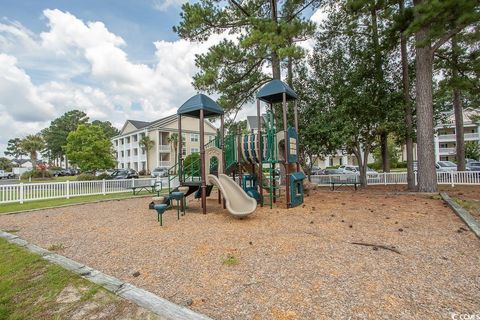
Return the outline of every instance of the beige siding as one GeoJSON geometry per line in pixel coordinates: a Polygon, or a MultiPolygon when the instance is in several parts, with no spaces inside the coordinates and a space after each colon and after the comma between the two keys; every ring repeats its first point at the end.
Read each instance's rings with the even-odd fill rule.
{"type": "Polygon", "coordinates": [[[125,127],[121,133],[123,136],[123,134],[127,134],[134,131],[139,130],[129,122],[127,122],[125,127]]]}

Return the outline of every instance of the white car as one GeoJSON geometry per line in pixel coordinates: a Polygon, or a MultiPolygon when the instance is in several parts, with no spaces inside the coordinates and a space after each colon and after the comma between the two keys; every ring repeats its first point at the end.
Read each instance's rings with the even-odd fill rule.
{"type": "Polygon", "coordinates": [[[435,166],[437,171],[444,172],[457,171],[457,165],[454,163],[450,161],[438,161],[435,166]]]}

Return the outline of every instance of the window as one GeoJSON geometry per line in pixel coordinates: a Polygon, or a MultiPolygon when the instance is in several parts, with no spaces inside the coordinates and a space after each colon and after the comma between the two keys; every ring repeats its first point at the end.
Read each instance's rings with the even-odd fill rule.
{"type": "Polygon", "coordinates": [[[121,151],[121,156],[123,159],[124,155],[124,151],[121,151]]]}
{"type": "Polygon", "coordinates": [[[343,165],[343,158],[340,158],[339,160],[339,164],[342,165],[343,165]]]}
{"type": "Polygon", "coordinates": [[[191,148],[190,151],[191,154],[198,153],[199,153],[199,148],[191,148]]]}
{"type": "Polygon", "coordinates": [[[134,156],[137,156],[138,154],[138,149],[136,148],[134,148],[133,152],[134,150],[134,156]]]}
{"type": "Polygon", "coordinates": [[[199,140],[199,134],[193,133],[190,135],[191,141],[192,142],[198,142],[199,140]]]}
{"type": "Polygon", "coordinates": [[[115,146],[118,146],[118,140],[115,140],[115,146]]]}
{"type": "Polygon", "coordinates": [[[115,152],[115,158],[119,159],[118,158],[118,152],[115,152]]]}
{"type": "Polygon", "coordinates": [[[186,156],[186,148],[182,148],[182,156],[186,156]]]}
{"type": "Polygon", "coordinates": [[[126,143],[130,143],[130,137],[127,137],[126,139],[126,143]]]}
{"type": "Polygon", "coordinates": [[[121,166],[122,170],[124,168],[124,164],[122,162],[121,166]]]}
{"type": "Polygon", "coordinates": [[[138,136],[136,135],[133,136],[133,141],[136,142],[138,141],[138,136]]]}
{"type": "Polygon", "coordinates": [[[130,150],[127,150],[127,157],[130,157],[131,153],[130,150]]]}
{"type": "Polygon", "coordinates": [[[329,166],[333,166],[333,158],[330,157],[329,160],[329,166]]]}
{"type": "Polygon", "coordinates": [[[121,141],[121,145],[124,145],[124,139],[122,137],[121,141]]]}

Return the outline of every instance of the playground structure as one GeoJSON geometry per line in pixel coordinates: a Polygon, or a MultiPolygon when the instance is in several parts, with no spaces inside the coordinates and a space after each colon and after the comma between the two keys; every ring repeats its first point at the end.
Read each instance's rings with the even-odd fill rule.
{"type": "MultiPolygon", "coordinates": [[[[213,185],[219,189],[218,202],[222,203],[223,195],[223,207],[236,217],[243,217],[255,211],[257,204],[273,206],[280,194],[279,171],[284,173],[286,208],[294,207],[303,203],[304,192],[303,187],[304,174],[300,169],[298,158],[298,140],[297,95],[288,85],[279,80],[271,80],[257,92],[257,117],[258,129],[247,134],[239,132],[231,132],[226,136],[224,131],[224,111],[218,104],[204,94],[197,94],[185,102],[177,111],[179,137],[182,137],[182,116],[199,118],[200,134],[200,156],[198,160],[185,165],[182,153],[182,142],[178,147],[178,162],[169,170],[168,185],[170,194],[179,190],[171,187],[173,181],[178,178],[179,186],[188,187],[185,197],[194,194],[194,198],[201,199],[202,211],[206,214],[206,197],[210,195],[213,185]],[[204,120],[213,117],[220,117],[220,127],[217,137],[205,144],[204,120]],[[277,102],[282,104],[282,120],[283,130],[278,130],[274,115],[274,106],[277,102]],[[288,126],[288,101],[294,101],[294,126],[288,126]],[[261,101],[267,104],[265,114],[261,114],[261,101]],[[264,191],[268,191],[268,196],[264,197],[264,191]]],[[[166,197],[165,203],[170,204],[170,197],[166,197]]]]}

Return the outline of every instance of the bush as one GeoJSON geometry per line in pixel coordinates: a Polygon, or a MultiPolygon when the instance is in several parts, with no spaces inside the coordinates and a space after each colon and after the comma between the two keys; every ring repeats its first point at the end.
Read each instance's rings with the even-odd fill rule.
{"type": "Polygon", "coordinates": [[[148,175],[148,172],[145,170],[141,170],[138,172],[139,176],[144,176],[148,175]]]}
{"type": "Polygon", "coordinates": [[[96,177],[97,181],[98,180],[108,179],[111,178],[111,175],[107,173],[103,173],[96,177]]]}
{"type": "Polygon", "coordinates": [[[52,176],[50,172],[46,171],[43,172],[35,170],[31,170],[26,172],[25,172],[21,175],[21,179],[27,180],[28,179],[33,178],[31,179],[46,178],[51,178],[52,176]]]}
{"type": "Polygon", "coordinates": [[[186,175],[191,175],[193,172],[193,176],[199,175],[200,173],[200,156],[197,152],[192,154],[188,155],[185,159],[183,163],[183,167],[182,169],[186,175]]]}
{"type": "Polygon", "coordinates": [[[83,173],[79,175],[76,178],[77,181],[88,181],[97,180],[97,177],[93,174],[87,173],[83,173]]]}
{"type": "Polygon", "coordinates": [[[325,168],[327,169],[337,169],[341,166],[339,165],[335,165],[337,166],[329,166],[325,168]]]}
{"type": "Polygon", "coordinates": [[[405,161],[401,161],[403,162],[398,162],[396,168],[407,168],[407,162],[405,161]]]}

